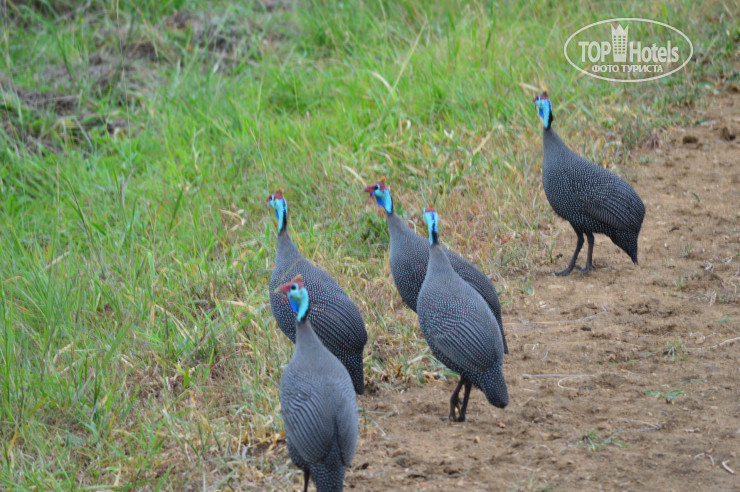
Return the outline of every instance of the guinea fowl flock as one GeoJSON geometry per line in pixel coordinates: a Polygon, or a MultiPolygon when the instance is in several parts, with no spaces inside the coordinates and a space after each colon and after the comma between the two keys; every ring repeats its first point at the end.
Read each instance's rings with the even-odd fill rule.
{"type": "MultiPolygon", "coordinates": [[[[289,454],[294,464],[304,472],[304,492],[312,478],[319,491],[342,490],[344,474],[354,455],[358,438],[358,421],[356,396],[364,392],[363,351],[367,338],[364,322],[358,308],[331,276],[305,259],[293,243],[287,231],[288,207],[282,190],[268,196],[268,205],[274,209],[278,222],[277,252],[269,288],[272,312],[281,330],[296,346],[293,356],[283,372],[280,385],[280,398],[289,454]]],[[[440,244],[437,211],[431,207],[423,209],[428,231],[428,241],[415,233],[394,211],[392,198],[384,178],[364,188],[386,212],[390,241],[389,261],[395,285],[404,303],[417,313],[422,333],[433,355],[448,368],[460,374],[460,381],[450,398],[449,421],[464,422],[472,386],[479,388],[493,406],[505,408],[509,400],[503,369],[504,354],[509,353],[502,321],[498,294],[489,277],[470,262],[440,244]],[[464,387],[463,399],[459,394],[464,387]]],[[[534,98],[534,104],[543,120],[543,185],[548,201],[557,215],[570,222],[578,238],[575,251],[567,267],[555,274],[567,275],[576,267],[584,274],[592,269],[594,233],[605,234],[637,264],[637,240],[645,213],[643,202],[631,186],[621,178],[583,158],[567,147],[552,128],[553,111],[551,102],[546,92],[534,98]],[[577,267],[576,262],[586,235],[588,252],[585,267],[577,267]]]]}

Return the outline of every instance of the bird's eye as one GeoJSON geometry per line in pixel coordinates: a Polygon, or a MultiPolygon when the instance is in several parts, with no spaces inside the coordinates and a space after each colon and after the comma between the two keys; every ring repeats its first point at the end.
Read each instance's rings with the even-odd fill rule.
{"type": "Polygon", "coordinates": [[[376,184],[374,188],[376,190],[374,191],[379,191],[379,184],[376,184]]]}
{"type": "Polygon", "coordinates": [[[299,288],[298,287],[297,283],[295,283],[291,286],[291,290],[294,291],[295,291],[299,288]]]}
{"type": "Polygon", "coordinates": [[[271,201],[275,200],[274,199],[274,195],[271,195],[270,198],[271,201]]]}

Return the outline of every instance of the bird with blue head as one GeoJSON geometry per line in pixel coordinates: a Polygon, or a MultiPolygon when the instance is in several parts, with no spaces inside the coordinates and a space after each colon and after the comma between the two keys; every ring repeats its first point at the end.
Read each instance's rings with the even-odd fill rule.
{"type": "Polygon", "coordinates": [[[471,386],[481,389],[490,403],[499,408],[506,407],[509,400],[507,388],[503,373],[504,346],[502,333],[496,319],[483,297],[456,273],[439,242],[439,223],[437,211],[431,206],[423,210],[424,219],[427,225],[430,246],[429,261],[425,278],[418,296],[417,312],[422,332],[434,356],[448,368],[460,374],[460,381],[450,397],[450,411],[448,419],[454,422],[465,421],[471,386]],[[465,390],[462,402],[458,395],[464,386],[465,390]]]}
{"type": "Polygon", "coordinates": [[[594,234],[604,234],[629,255],[634,264],[638,263],[638,239],[645,213],[645,207],[637,192],[622,178],[580,156],[567,146],[552,127],[553,118],[553,105],[546,91],[534,98],[534,104],[543,122],[543,153],[542,176],[543,187],[548,200],[555,213],[569,222],[577,235],[576,249],[567,267],[555,274],[567,275],[576,267],[584,274],[593,269],[594,234]],[[584,234],[588,243],[587,261],[584,267],[577,266],[576,262],[584,242],[584,234]]]}
{"type": "Polygon", "coordinates": [[[300,274],[278,287],[273,292],[285,297],[296,316],[295,327],[296,333],[294,354],[282,374],[280,384],[280,401],[289,455],[294,464],[304,471],[304,492],[308,487],[309,480],[313,479],[318,491],[342,491],[346,466],[350,465],[355,453],[358,437],[358,415],[353,383],[345,367],[324,345],[315,332],[310,321],[311,301],[308,290],[300,274]]]}
{"type": "Polygon", "coordinates": [[[310,320],[316,333],[329,350],[344,364],[350,374],[357,394],[364,393],[363,352],[367,339],[367,334],[362,316],[356,305],[332,277],[327,272],[311,263],[302,255],[293,242],[288,232],[288,204],[281,189],[268,196],[267,203],[269,207],[274,209],[278,222],[277,252],[269,286],[270,300],[273,315],[280,329],[294,343],[296,339],[295,323],[296,317],[284,297],[274,291],[288,279],[300,274],[305,284],[312,293],[314,309],[307,315],[310,320]]]}

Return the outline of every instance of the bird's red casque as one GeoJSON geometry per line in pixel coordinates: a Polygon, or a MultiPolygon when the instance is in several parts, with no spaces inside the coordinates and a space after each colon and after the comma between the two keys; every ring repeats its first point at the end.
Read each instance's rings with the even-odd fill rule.
{"type": "Polygon", "coordinates": [[[275,192],[267,197],[267,201],[268,203],[274,199],[280,199],[284,200],[284,197],[282,187],[275,192]]]}
{"type": "Polygon", "coordinates": [[[287,295],[290,291],[293,284],[297,284],[299,289],[303,288],[304,286],[302,275],[299,274],[290,281],[285,283],[280,286],[280,290],[283,294],[287,295]]]}
{"type": "Polygon", "coordinates": [[[372,194],[375,190],[375,189],[376,184],[379,188],[379,190],[386,190],[387,188],[385,184],[386,179],[384,175],[380,180],[376,183],[371,184],[365,187],[363,191],[372,194]]]}

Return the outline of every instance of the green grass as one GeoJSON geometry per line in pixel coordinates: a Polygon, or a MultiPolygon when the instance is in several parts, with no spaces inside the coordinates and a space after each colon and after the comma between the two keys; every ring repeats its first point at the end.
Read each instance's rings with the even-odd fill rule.
{"type": "Polygon", "coordinates": [[[670,358],[671,361],[684,360],[689,357],[686,352],[686,348],[685,343],[675,340],[671,342],[666,342],[663,348],[663,354],[666,358],[670,358]]]}
{"type": "Polygon", "coordinates": [[[445,374],[429,355],[410,311],[389,307],[399,301],[386,273],[388,232],[360,188],[384,174],[406,219],[419,223],[421,207],[433,201],[440,212],[442,239],[475,261],[497,281],[505,307],[514,293],[532,293],[531,265],[552,262],[552,214],[539,187],[540,121],[530,102],[537,89],[551,91],[559,133],[585,156],[627,172],[639,172],[628,151],[665,126],[690,122],[687,110],[728,83],[739,83],[737,9],[721,2],[594,2],[574,11],[568,3],[357,1],[200,3],[192,0],[87,3],[48,1],[1,3],[0,66],[0,487],[41,489],[202,486],[287,487],[297,471],[287,466],[283,446],[267,451],[282,431],[278,395],[279,376],[293,349],[273,323],[266,294],[275,246],[275,220],[264,204],[267,194],[284,187],[291,211],[291,234],[306,257],[328,268],[364,312],[370,338],[366,355],[367,380],[389,387],[411,378],[423,380],[445,374]],[[582,77],[563,60],[562,45],[573,30],[612,16],[648,17],[680,27],[694,41],[695,59],[681,73],[654,83],[621,86],[582,77]]]}
{"type": "Polygon", "coordinates": [[[656,391],[650,390],[644,392],[652,397],[653,395],[656,399],[663,398],[666,402],[671,404],[675,401],[677,397],[685,394],[684,390],[675,389],[662,394],[660,391],[656,391]]]}
{"type": "Polygon", "coordinates": [[[594,430],[590,430],[590,431],[582,433],[580,441],[577,445],[580,446],[585,447],[590,451],[596,451],[609,447],[607,446],[626,447],[627,444],[616,439],[618,432],[607,436],[603,436],[598,432],[594,430]]]}

